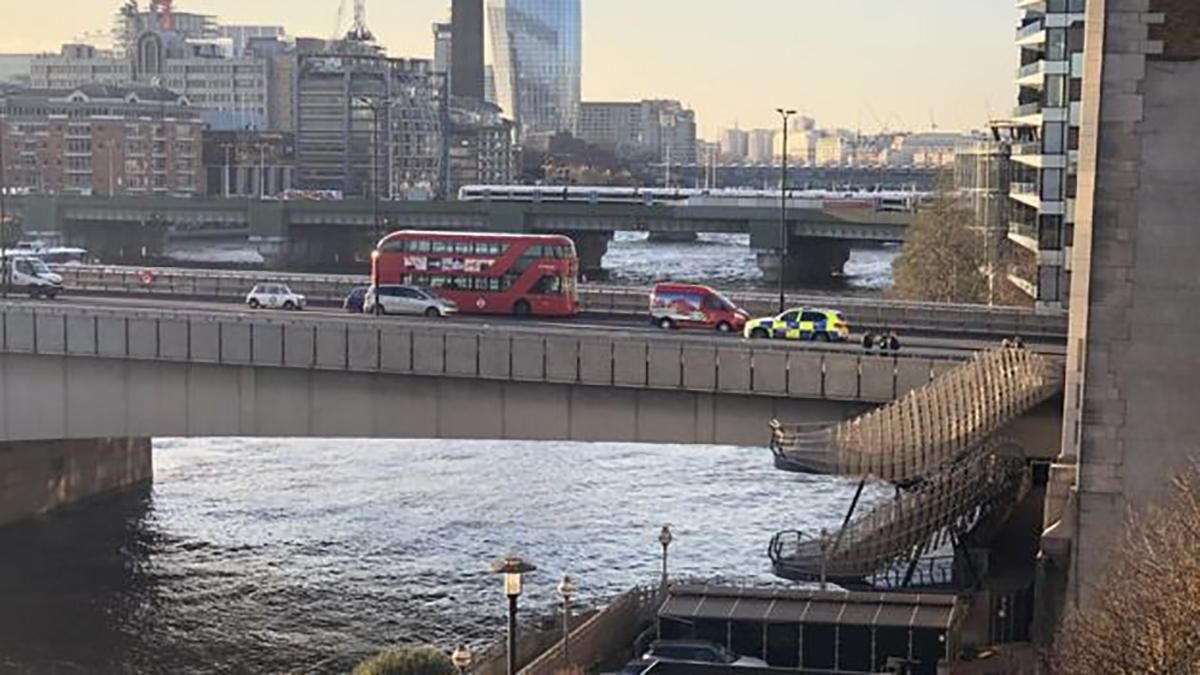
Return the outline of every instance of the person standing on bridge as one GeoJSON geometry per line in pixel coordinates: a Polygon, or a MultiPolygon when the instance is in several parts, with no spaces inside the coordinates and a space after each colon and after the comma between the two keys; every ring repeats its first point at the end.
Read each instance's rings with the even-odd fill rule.
{"type": "Polygon", "coordinates": [[[899,352],[901,348],[900,340],[894,331],[890,331],[884,343],[885,347],[884,348],[893,352],[899,352]]]}
{"type": "Polygon", "coordinates": [[[876,336],[872,331],[867,331],[862,338],[862,346],[865,352],[870,352],[874,347],[876,343],[876,336]]]}

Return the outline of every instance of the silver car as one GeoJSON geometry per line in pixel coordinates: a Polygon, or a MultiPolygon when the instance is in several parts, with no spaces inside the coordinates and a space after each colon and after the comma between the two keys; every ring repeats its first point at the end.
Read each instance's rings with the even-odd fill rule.
{"type": "Polygon", "coordinates": [[[457,312],[457,306],[452,302],[439,297],[424,289],[415,286],[393,285],[384,285],[369,288],[363,303],[363,311],[379,315],[388,314],[421,315],[433,318],[445,317],[457,312]]]}

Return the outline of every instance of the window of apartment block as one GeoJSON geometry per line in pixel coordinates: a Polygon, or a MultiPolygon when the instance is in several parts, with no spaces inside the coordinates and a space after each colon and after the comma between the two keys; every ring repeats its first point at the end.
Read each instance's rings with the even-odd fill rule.
{"type": "Polygon", "coordinates": [[[1051,201],[1061,201],[1063,198],[1063,171],[1060,169],[1043,169],[1041,172],[1041,179],[1040,194],[1042,200],[1051,201]]]}
{"type": "Polygon", "coordinates": [[[1068,40],[1067,29],[1063,28],[1056,28],[1047,30],[1047,61],[1063,61],[1067,60],[1068,52],[1068,40]]]}
{"type": "Polygon", "coordinates": [[[1050,251],[1062,250],[1063,217],[1059,215],[1044,215],[1039,218],[1038,239],[1039,250],[1050,251]]]}
{"type": "Polygon", "coordinates": [[[1068,100],[1068,90],[1067,77],[1062,75],[1050,75],[1046,77],[1044,96],[1044,103],[1047,107],[1056,108],[1066,107],[1068,100]]]}
{"type": "Polygon", "coordinates": [[[1043,266],[1039,268],[1038,281],[1038,300],[1045,302],[1056,302],[1061,300],[1061,267],[1055,266],[1043,266]]]}
{"type": "Polygon", "coordinates": [[[1064,137],[1065,125],[1060,122],[1049,122],[1044,124],[1043,129],[1043,151],[1047,154],[1062,154],[1064,151],[1064,137]]]}

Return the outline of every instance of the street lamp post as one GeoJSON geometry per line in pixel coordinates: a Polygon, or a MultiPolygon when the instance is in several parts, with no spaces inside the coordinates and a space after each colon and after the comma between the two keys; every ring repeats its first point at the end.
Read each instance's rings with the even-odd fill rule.
{"type": "Polygon", "coordinates": [[[7,253],[8,239],[7,212],[7,187],[4,146],[6,141],[6,131],[7,121],[5,115],[0,114],[0,295],[7,300],[8,294],[9,278],[7,253]]]}
{"type": "Polygon", "coordinates": [[[461,675],[466,672],[472,663],[473,659],[473,655],[470,649],[465,645],[460,645],[451,653],[451,661],[461,675]]]}
{"type": "Polygon", "coordinates": [[[668,549],[673,540],[673,536],[669,525],[663,525],[659,534],[658,540],[662,547],[661,570],[661,574],[660,585],[665,589],[668,583],[668,549]]]}
{"type": "Polygon", "coordinates": [[[491,568],[492,573],[503,575],[504,591],[508,601],[507,632],[507,671],[509,675],[516,675],[517,671],[517,618],[518,599],[522,591],[522,575],[537,570],[536,566],[523,560],[519,557],[511,554],[494,563],[491,568]]]}
{"type": "Polygon", "coordinates": [[[781,314],[786,310],[785,283],[786,263],[788,252],[787,219],[787,179],[788,157],[788,121],[791,116],[796,114],[795,110],[780,108],[776,110],[781,115],[782,125],[782,147],[780,193],[781,193],[779,259],[778,275],[779,305],[778,309],[781,314]]]}
{"type": "Polygon", "coordinates": [[[570,624],[569,625],[570,611],[570,602],[576,593],[577,589],[570,576],[565,574],[555,588],[562,599],[563,605],[562,609],[563,613],[563,659],[565,666],[570,667],[571,665],[569,650],[570,624]]]}
{"type": "Polygon", "coordinates": [[[380,109],[388,104],[364,96],[357,99],[358,103],[370,109],[372,116],[373,131],[372,136],[372,165],[371,174],[372,214],[373,233],[376,241],[382,238],[380,215],[379,192],[380,142],[380,109]]]}

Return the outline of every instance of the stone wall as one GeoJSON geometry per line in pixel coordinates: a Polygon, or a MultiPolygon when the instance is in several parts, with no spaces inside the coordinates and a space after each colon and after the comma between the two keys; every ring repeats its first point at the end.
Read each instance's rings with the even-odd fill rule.
{"type": "Polygon", "coordinates": [[[146,438],[100,439],[17,442],[0,443],[0,526],[51,511],[56,508],[107,492],[152,480],[151,440],[146,438]]]}
{"type": "Polygon", "coordinates": [[[1151,0],[1149,4],[1151,12],[1162,14],[1164,19],[1161,23],[1151,25],[1149,33],[1150,39],[1164,44],[1160,58],[1166,60],[1193,60],[1200,59],[1200,4],[1194,0],[1151,0]]]}
{"type": "MultiPolygon", "coordinates": [[[[1200,417],[1194,410],[1195,383],[1200,380],[1200,315],[1194,310],[1200,295],[1200,278],[1193,272],[1200,243],[1200,135],[1194,114],[1200,102],[1200,6],[1192,0],[1092,0],[1088,9],[1073,285],[1061,462],[1078,466],[1072,506],[1052,530],[1057,538],[1072,536],[1067,604],[1084,605],[1098,590],[1127,514],[1161,498],[1172,476],[1185,469],[1198,447],[1200,417]]],[[[1050,494],[1051,503],[1063,495],[1050,494]]]]}

